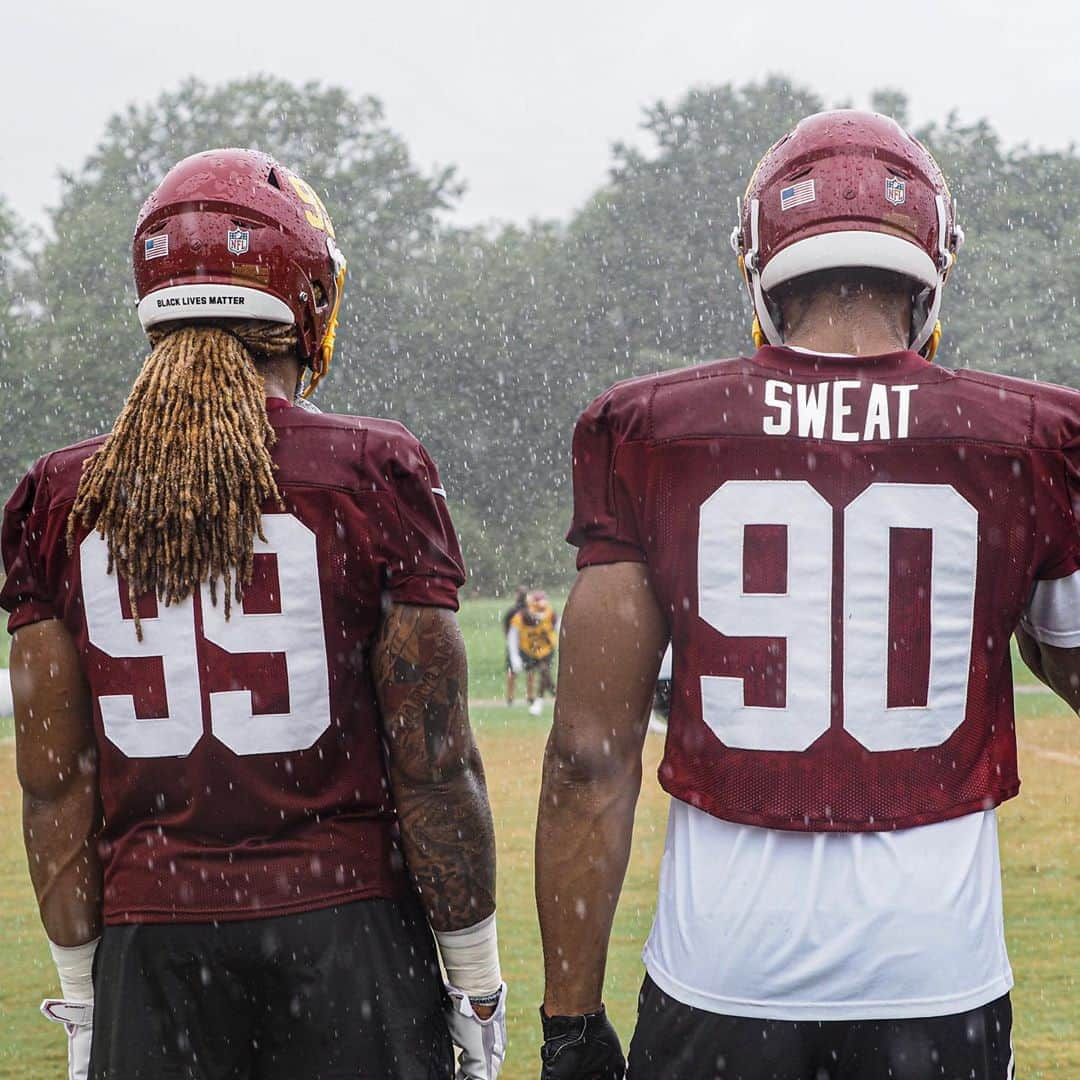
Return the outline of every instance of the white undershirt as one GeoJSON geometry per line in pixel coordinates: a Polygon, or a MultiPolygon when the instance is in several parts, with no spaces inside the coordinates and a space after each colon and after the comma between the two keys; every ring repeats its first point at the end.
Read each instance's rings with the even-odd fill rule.
{"type": "MultiPolygon", "coordinates": [[[[657,913],[643,956],[650,977],[666,994],[687,1005],[727,1015],[779,1019],[871,1019],[948,1015],[977,1008],[1008,992],[1014,982],[1005,946],[996,813],[992,810],[930,825],[890,832],[814,833],[775,830],[724,822],[677,800],[672,800],[661,872],[657,913]]],[[[1080,574],[1036,584],[1021,624],[1039,641],[1064,647],[1080,647],[1080,574]]]]}
{"type": "Polygon", "coordinates": [[[643,956],[648,973],[661,989],[684,1004],[722,1014],[779,1019],[848,1019],[938,1016],[974,1009],[1008,992],[1013,981],[1004,941],[996,818],[993,810],[927,826],[885,833],[802,833],[732,824],[672,799],[661,873],[658,910],[643,956]]]}
{"type": "Polygon", "coordinates": [[[1080,648],[1080,571],[1064,578],[1036,583],[1021,623],[1024,629],[1039,642],[1061,648],[1080,648]]]}

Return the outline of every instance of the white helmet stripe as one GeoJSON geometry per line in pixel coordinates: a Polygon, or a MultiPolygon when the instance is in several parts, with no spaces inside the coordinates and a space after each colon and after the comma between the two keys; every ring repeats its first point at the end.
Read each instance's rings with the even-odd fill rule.
{"type": "Polygon", "coordinates": [[[881,232],[846,230],[819,234],[795,242],[774,254],[762,272],[762,288],[768,292],[785,282],[802,275],[823,270],[850,268],[869,268],[891,271],[912,278],[925,286],[932,286],[939,281],[939,270],[930,256],[916,244],[897,236],[881,232]]]}
{"type": "Polygon", "coordinates": [[[749,214],[751,238],[751,246],[745,258],[745,263],[754,311],[763,334],[767,342],[774,345],[783,345],[783,335],[774,323],[762,290],[761,277],[758,266],[759,218],[760,201],[756,198],[750,200],[749,214]]]}
{"type": "Polygon", "coordinates": [[[293,312],[284,301],[262,290],[231,284],[209,284],[201,283],[169,286],[148,293],[138,304],[139,319],[144,330],[166,321],[228,318],[261,320],[285,324],[294,324],[293,312]]]}

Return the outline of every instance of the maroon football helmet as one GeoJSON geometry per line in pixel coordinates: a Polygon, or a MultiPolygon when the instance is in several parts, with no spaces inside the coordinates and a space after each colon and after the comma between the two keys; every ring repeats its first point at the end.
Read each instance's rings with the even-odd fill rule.
{"type": "Polygon", "coordinates": [[[190,156],[173,167],[143,205],[135,228],[133,258],[140,321],[145,329],[173,320],[222,319],[258,319],[296,325],[302,355],[313,371],[308,394],[330,366],[347,262],[336,245],[333,225],[319,196],[307,183],[264,153],[245,149],[217,149],[190,156]]]}
{"type": "Polygon", "coordinates": [[[784,343],[769,293],[784,282],[815,271],[844,268],[874,268],[899,273],[917,284],[910,348],[932,358],[940,337],[939,313],[942,288],[964,237],[956,222],[955,205],[940,169],[928,151],[893,120],[878,114],[847,109],[821,113],[805,118],[767,152],[755,170],[739,209],[740,217],[731,239],[753,301],[755,342],[784,343]]]}

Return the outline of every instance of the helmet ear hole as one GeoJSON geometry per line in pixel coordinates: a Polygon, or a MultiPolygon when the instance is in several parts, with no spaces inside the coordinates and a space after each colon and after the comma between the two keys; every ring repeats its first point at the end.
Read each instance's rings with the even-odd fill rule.
{"type": "Polygon", "coordinates": [[[328,304],[328,294],[323,284],[319,281],[312,282],[313,293],[313,297],[316,308],[320,309],[324,307],[328,304]]]}

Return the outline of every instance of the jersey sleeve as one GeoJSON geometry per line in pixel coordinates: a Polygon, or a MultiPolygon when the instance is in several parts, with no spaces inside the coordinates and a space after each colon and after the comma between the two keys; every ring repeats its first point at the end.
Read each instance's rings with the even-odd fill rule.
{"type": "Polygon", "coordinates": [[[644,563],[646,556],[638,532],[632,501],[626,488],[625,479],[617,473],[617,458],[622,439],[617,429],[613,395],[610,391],[594,401],[579,418],[573,437],[573,476],[574,506],[573,519],[566,541],[578,548],[577,565],[579,570],[587,566],[631,561],[644,563]]]}
{"type": "Polygon", "coordinates": [[[1035,585],[1021,621],[1023,629],[1041,643],[1061,648],[1080,648],[1080,437],[1064,448],[1063,456],[1063,476],[1049,478],[1045,486],[1052,496],[1044,521],[1039,522],[1040,531],[1046,542],[1042,560],[1037,568],[1035,585]]]}
{"type": "Polygon", "coordinates": [[[1021,622],[1023,629],[1040,643],[1062,648],[1080,648],[1080,569],[1065,577],[1036,582],[1021,622]]]}
{"type": "Polygon", "coordinates": [[[5,505],[0,541],[6,578],[0,594],[0,606],[9,613],[8,632],[13,633],[22,626],[60,616],[48,580],[43,549],[47,514],[47,500],[44,477],[44,459],[40,459],[23,478],[5,505]]]}
{"type": "Polygon", "coordinates": [[[441,484],[436,467],[422,446],[415,443],[415,453],[395,470],[393,493],[401,528],[396,535],[385,538],[389,549],[387,590],[391,599],[400,603],[443,607],[458,610],[458,590],[465,581],[465,573],[458,539],[448,510],[445,491],[441,484]]]}
{"type": "Polygon", "coordinates": [[[1037,523],[1044,541],[1044,548],[1037,574],[1039,580],[1053,580],[1069,576],[1080,568],[1080,435],[1063,448],[1058,459],[1061,465],[1042,479],[1042,486],[1048,497],[1048,506],[1037,523]]]}

